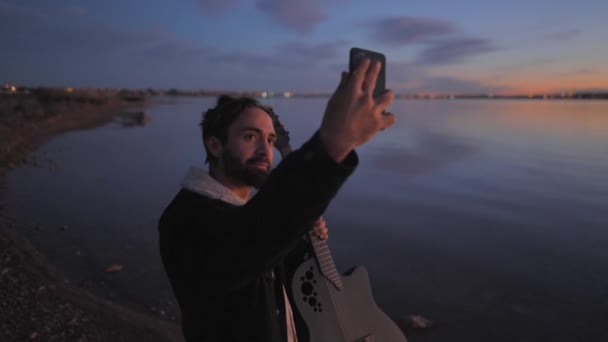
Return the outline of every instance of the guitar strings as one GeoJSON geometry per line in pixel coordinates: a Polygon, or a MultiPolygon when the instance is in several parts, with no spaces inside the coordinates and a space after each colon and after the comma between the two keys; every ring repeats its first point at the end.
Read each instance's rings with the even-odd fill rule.
{"type": "MultiPolygon", "coordinates": [[[[338,300],[334,296],[334,292],[335,290],[331,285],[326,288],[328,289],[333,306],[336,310],[336,313],[342,334],[346,341],[351,341],[351,337],[350,328],[347,322],[345,323],[343,319],[343,309],[338,300]]],[[[312,239],[315,252],[318,256],[319,245],[324,243],[310,231],[310,238],[312,239]]],[[[322,269],[321,272],[324,278],[327,278],[322,269]]],[[[321,264],[318,258],[317,259],[317,260],[321,269],[321,264]]],[[[331,258],[331,253],[329,255],[331,258]]]]}

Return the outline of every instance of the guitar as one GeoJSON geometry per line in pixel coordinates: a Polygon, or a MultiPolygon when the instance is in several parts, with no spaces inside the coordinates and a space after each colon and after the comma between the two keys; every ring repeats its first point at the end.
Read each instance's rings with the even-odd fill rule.
{"type": "MultiPolygon", "coordinates": [[[[292,278],[291,287],[292,295],[297,309],[308,327],[309,342],[408,342],[401,330],[378,306],[374,301],[368,274],[364,267],[358,266],[351,269],[344,274],[340,274],[335,265],[326,241],[319,239],[311,230],[308,234],[314,251],[313,256],[302,263],[296,270],[292,278]]],[[[289,142],[289,135],[270,106],[268,109],[272,115],[277,139],[275,146],[284,158],[292,151],[289,142]]]]}

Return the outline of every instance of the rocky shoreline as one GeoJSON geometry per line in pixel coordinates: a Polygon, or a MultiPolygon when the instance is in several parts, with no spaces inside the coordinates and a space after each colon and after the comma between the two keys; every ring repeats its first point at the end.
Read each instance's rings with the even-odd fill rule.
{"type": "MultiPolygon", "coordinates": [[[[5,205],[0,201],[0,341],[182,341],[181,331],[178,325],[95,296],[88,291],[74,285],[19,233],[26,225],[9,220],[3,212],[5,205]]],[[[109,122],[122,110],[127,108],[133,99],[124,99],[117,94],[100,92],[58,91],[39,88],[36,92],[24,94],[0,94],[0,198],[5,189],[5,176],[8,171],[21,163],[25,163],[30,153],[54,136],[68,131],[94,128],[109,122]]]]}
{"type": "Polygon", "coordinates": [[[72,91],[67,93],[56,90],[43,88],[27,93],[6,94],[0,93],[0,178],[4,175],[6,171],[27,160],[28,154],[53,136],[72,130],[91,129],[109,122],[113,119],[115,114],[132,103],[132,99],[123,97],[118,94],[100,91],[93,92],[87,91],[72,91]]]}

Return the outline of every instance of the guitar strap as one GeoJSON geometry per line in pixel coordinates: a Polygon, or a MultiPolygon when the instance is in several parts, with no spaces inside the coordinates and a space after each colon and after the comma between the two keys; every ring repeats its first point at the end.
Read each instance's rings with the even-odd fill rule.
{"type": "Polygon", "coordinates": [[[297,342],[297,336],[295,328],[295,323],[293,313],[286,291],[284,284],[283,287],[283,291],[285,306],[286,319],[287,327],[287,338],[288,342],[297,342]]]}

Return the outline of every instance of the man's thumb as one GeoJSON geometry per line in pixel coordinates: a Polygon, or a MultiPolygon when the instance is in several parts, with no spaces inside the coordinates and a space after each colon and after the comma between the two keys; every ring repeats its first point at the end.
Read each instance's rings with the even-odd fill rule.
{"type": "Polygon", "coordinates": [[[338,89],[339,89],[343,88],[346,84],[349,77],[349,75],[348,73],[343,71],[341,74],[341,77],[340,82],[337,88],[338,89]]]}

